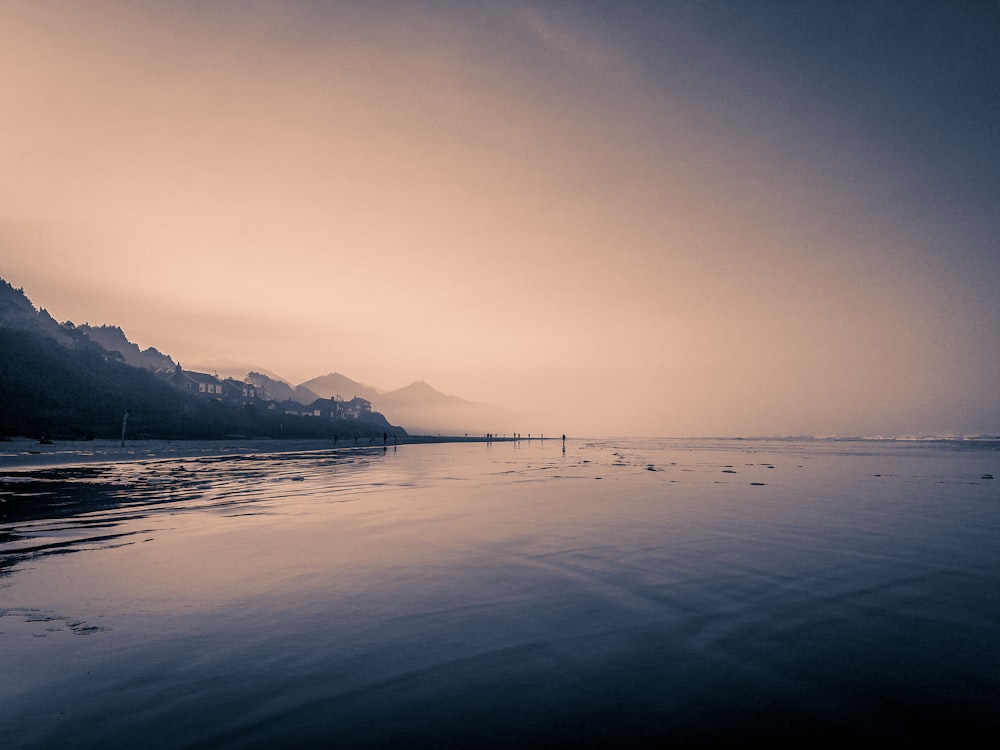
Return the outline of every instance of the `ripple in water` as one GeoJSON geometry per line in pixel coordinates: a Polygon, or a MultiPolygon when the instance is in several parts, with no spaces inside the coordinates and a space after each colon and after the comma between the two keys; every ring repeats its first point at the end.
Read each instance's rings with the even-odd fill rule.
{"type": "Polygon", "coordinates": [[[16,473],[2,478],[0,658],[5,666],[0,731],[12,747],[198,746],[625,747],[748,742],[796,744],[816,738],[937,744],[957,732],[997,740],[1000,661],[1000,504],[990,478],[1000,469],[996,445],[727,441],[594,441],[559,444],[429,445],[372,450],[167,460],[16,473]]]}

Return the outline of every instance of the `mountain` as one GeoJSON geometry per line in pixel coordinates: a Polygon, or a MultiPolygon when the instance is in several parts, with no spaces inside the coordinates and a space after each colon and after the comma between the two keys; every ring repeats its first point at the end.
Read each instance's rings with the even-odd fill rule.
{"type": "Polygon", "coordinates": [[[43,308],[37,310],[21,288],[16,289],[6,280],[0,279],[0,324],[5,328],[33,333],[47,337],[67,346],[74,346],[80,339],[74,334],[75,328],[71,322],[61,325],[43,308]]]}
{"type": "MultiPolygon", "coordinates": [[[[0,278],[0,330],[5,331],[0,354],[0,392],[10,405],[0,416],[0,434],[107,434],[127,407],[145,414],[129,422],[149,434],[183,436],[206,436],[210,434],[265,434],[273,428],[262,414],[255,419],[226,412],[221,405],[209,406],[203,401],[177,401],[190,398],[151,374],[178,367],[172,358],[152,347],[140,350],[118,326],[58,323],[43,309],[36,309],[25,293],[0,278]],[[152,379],[137,379],[136,371],[144,373],[152,379]],[[188,416],[179,420],[178,410],[188,416]],[[16,413],[18,419],[3,420],[16,413]]],[[[272,373],[251,370],[245,378],[266,391],[268,399],[309,405],[321,397],[349,400],[356,396],[370,400],[374,409],[411,432],[427,434],[508,434],[520,429],[522,420],[513,412],[443,394],[422,381],[388,392],[363,384],[335,371],[294,386],[272,373]]]]}
{"type": "Polygon", "coordinates": [[[5,328],[39,334],[71,348],[76,348],[92,343],[104,351],[115,355],[122,361],[132,366],[152,371],[167,369],[172,370],[175,366],[173,360],[152,347],[142,350],[128,339],[121,327],[104,325],[95,327],[88,324],[77,326],[68,321],[60,324],[43,308],[36,309],[22,289],[16,289],[4,280],[0,278],[0,324],[5,328]]]}
{"type": "MultiPolygon", "coordinates": [[[[267,402],[243,403],[202,397],[171,384],[170,379],[150,371],[174,360],[153,349],[140,350],[117,326],[76,326],[70,322],[59,324],[43,309],[36,309],[24,292],[0,278],[0,437],[24,436],[39,438],[116,438],[121,435],[123,416],[128,413],[128,437],[135,438],[211,439],[233,436],[307,438],[325,439],[353,434],[365,437],[407,434],[376,412],[359,419],[325,419],[295,414],[267,402]]],[[[284,386],[295,400],[310,403],[318,397],[309,390],[268,378],[271,388],[278,390],[284,386]]]]}
{"type": "Polygon", "coordinates": [[[121,328],[116,326],[103,325],[95,327],[85,324],[75,328],[108,352],[117,352],[121,354],[124,361],[129,365],[152,371],[165,370],[173,370],[177,365],[171,357],[163,354],[153,347],[141,350],[139,346],[129,340],[121,328]]]}
{"type": "Polygon", "coordinates": [[[374,403],[379,399],[382,392],[375,388],[364,385],[341,374],[336,372],[317,377],[300,384],[299,388],[305,388],[324,398],[332,398],[337,397],[346,401],[358,396],[374,403]]]}
{"type": "Polygon", "coordinates": [[[513,432],[516,428],[516,415],[508,411],[439,392],[424,381],[417,381],[399,389],[388,391],[365,385],[340,373],[335,372],[306,381],[299,386],[327,398],[339,397],[344,400],[359,396],[372,402],[373,408],[412,433],[421,434],[473,434],[513,432]]]}
{"type": "Polygon", "coordinates": [[[428,407],[470,407],[478,405],[455,396],[441,393],[423,381],[417,381],[399,389],[380,394],[377,398],[378,402],[388,407],[401,408],[428,407]]]}
{"type": "Polygon", "coordinates": [[[0,391],[3,395],[3,407],[0,411],[0,436],[15,436],[71,438],[96,437],[113,438],[120,434],[123,415],[130,409],[129,431],[131,436],[180,437],[213,437],[243,431],[240,419],[229,419],[212,406],[178,390],[149,371],[124,364],[119,355],[110,353],[82,337],[71,346],[36,331],[6,327],[6,319],[0,319],[0,391]]]}
{"type": "Polygon", "coordinates": [[[6,327],[21,330],[33,329],[42,332],[38,317],[38,312],[34,306],[21,288],[15,289],[10,283],[3,280],[0,284],[0,319],[6,327]]]}
{"type": "Polygon", "coordinates": [[[423,434],[483,434],[489,432],[496,434],[510,434],[519,428],[517,415],[513,412],[489,405],[467,401],[458,397],[441,393],[423,381],[418,381],[397,390],[379,394],[372,400],[374,408],[390,417],[395,424],[399,424],[412,433],[423,434]]]}
{"type": "Polygon", "coordinates": [[[276,401],[292,401],[304,405],[311,404],[321,396],[303,385],[293,387],[285,381],[273,378],[260,372],[252,371],[246,375],[246,380],[265,390],[269,399],[276,401]]]}

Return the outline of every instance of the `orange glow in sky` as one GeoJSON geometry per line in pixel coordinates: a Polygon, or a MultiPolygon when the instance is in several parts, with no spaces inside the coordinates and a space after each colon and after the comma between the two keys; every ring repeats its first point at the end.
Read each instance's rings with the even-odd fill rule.
{"type": "Polygon", "coordinates": [[[781,16],[729,19],[755,10],[727,3],[621,4],[618,10],[594,3],[43,3],[6,1],[0,36],[0,274],[61,321],[119,324],[140,346],[155,346],[187,366],[231,361],[273,371],[296,383],[334,370],[387,389],[421,378],[445,393],[534,413],[538,431],[596,434],[716,435],[1000,433],[999,137],[984,125],[998,105],[984,96],[1000,79],[996,52],[967,77],[996,13],[928,7],[840,14],[834,26],[798,4],[797,39],[781,16]],[[915,24],[929,12],[948,12],[951,27],[915,24]]]}

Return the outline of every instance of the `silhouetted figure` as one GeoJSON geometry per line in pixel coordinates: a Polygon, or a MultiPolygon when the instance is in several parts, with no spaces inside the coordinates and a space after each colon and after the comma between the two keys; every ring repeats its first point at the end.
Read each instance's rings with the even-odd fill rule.
{"type": "Polygon", "coordinates": [[[127,421],[130,413],[130,409],[126,409],[123,418],[122,424],[121,445],[122,449],[125,445],[125,441],[127,421]]]}
{"type": "Polygon", "coordinates": [[[566,449],[566,436],[564,433],[562,436],[562,452],[565,453],[566,449]]]}
{"type": "Polygon", "coordinates": [[[386,432],[384,432],[383,435],[383,444],[386,445],[387,445],[387,437],[388,437],[386,432]]]}

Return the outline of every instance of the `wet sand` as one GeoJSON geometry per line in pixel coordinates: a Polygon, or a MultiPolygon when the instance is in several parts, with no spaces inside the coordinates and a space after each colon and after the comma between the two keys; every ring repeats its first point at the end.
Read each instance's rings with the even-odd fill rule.
{"type": "Polygon", "coordinates": [[[1000,475],[1000,447],[995,444],[749,441],[569,441],[566,452],[554,441],[495,445],[438,445],[161,458],[0,472],[0,662],[0,745],[6,748],[207,747],[520,747],[804,746],[822,736],[839,745],[945,746],[959,736],[992,747],[1000,737],[1000,599],[1000,513],[994,477],[1000,475]]]}
{"type": "MultiPolygon", "coordinates": [[[[259,439],[239,437],[219,440],[127,440],[123,447],[120,440],[55,441],[51,444],[42,444],[33,439],[22,438],[0,441],[0,469],[9,470],[70,466],[104,462],[121,462],[166,459],[294,453],[340,449],[382,447],[382,438],[341,439],[335,442],[329,439],[259,439]]],[[[395,440],[390,435],[387,446],[428,443],[485,442],[484,437],[426,436],[411,436],[395,440]]]]}

